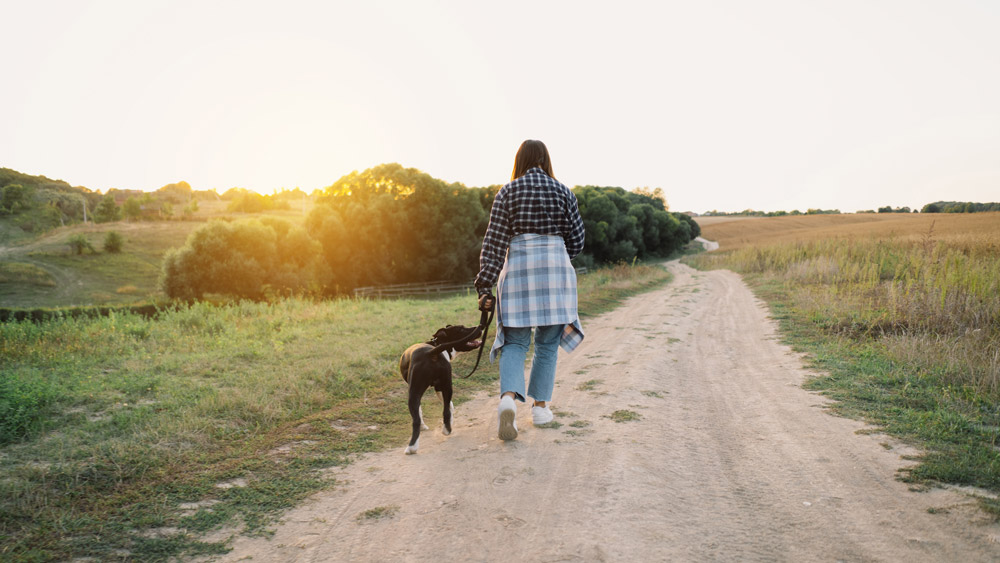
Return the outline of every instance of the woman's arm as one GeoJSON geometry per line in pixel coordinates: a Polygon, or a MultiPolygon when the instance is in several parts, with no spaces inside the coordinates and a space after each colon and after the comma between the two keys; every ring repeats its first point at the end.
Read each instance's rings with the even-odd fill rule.
{"type": "Polygon", "coordinates": [[[507,248],[511,238],[511,228],[505,202],[504,193],[500,191],[494,201],[491,210],[489,223],[484,238],[480,258],[480,265],[481,269],[475,281],[477,292],[481,295],[489,292],[496,282],[503,265],[507,248]]]}
{"type": "Polygon", "coordinates": [[[567,213],[567,219],[570,227],[569,231],[564,237],[566,248],[570,258],[573,259],[581,253],[584,247],[585,231],[584,224],[579,209],[578,201],[574,194],[570,191],[567,213]]]}

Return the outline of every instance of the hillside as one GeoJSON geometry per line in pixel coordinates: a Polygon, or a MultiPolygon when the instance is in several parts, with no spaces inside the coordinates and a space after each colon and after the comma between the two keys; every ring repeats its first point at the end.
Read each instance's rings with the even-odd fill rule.
{"type": "MultiPolygon", "coordinates": [[[[56,228],[31,238],[22,238],[13,243],[0,241],[0,306],[18,308],[53,307],[144,302],[161,297],[158,284],[162,259],[168,250],[182,246],[190,233],[210,219],[235,216],[226,210],[228,201],[204,201],[190,220],[148,221],[76,224],[56,228]],[[111,254],[102,250],[103,241],[109,232],[117,232],[125,238],[121,253],[111,254]],[[76,235],[83,235],[96,251],[74,256],[67,241],[76,235]]],[[[302,209],[254,214],[234,214],[242,218],[266,216],[280,217],[294,223],[301,222],[304,216],[302,209]]]]}
{"type": "Polygon", "coordinates": [[[7,168],[0,168],[0,244],[9,243],[27,238],[55,227],[82,221],[85,213],[85,207],[92,208],[100,198],[100,194],[81,186],[74,187],[62,180],[55,180],[42,176],[29,175],[7,168]]]}
{"type": "Polygon", "coordinates": [[[6,307],[25,308],[101,304],[122,304],[148,300],[156,295],[160,263],[167,250],[183,244],[190,231],[202,223],[197,221],[92,224],[60,227],[28,243],[10,247],[0,247],[0,303],[6,307]],[[113,230],[124,236],[124,251],[115,255],[99,251],[106,235],[113,230]],[[73,255],[67,243],[73,235],[84,235],[99,252],[73,255]],[[16,279],[11,270],[22,273],[16,279]]]}

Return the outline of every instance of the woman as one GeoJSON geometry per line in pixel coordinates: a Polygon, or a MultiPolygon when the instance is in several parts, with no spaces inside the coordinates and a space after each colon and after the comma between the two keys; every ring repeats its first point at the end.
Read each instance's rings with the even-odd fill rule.
{"type": "Polygon", "coordinates": [[[525,402],[527,395],[533,398],[532,418],[535,425],[551,422],[554,417],[548,405],[553,391],[558,345],[571,352],[584,337],[578,318],[576,276],[570,261],[582,251],[584,243],[584,228],[576,197],[567,187],[554,179],[548,151],[542,141],[526,140],[516,153],[511,181],[500,189],[494,201],[480,256],[481,269],[475,282],[481,306],[489,310],[494,302],[490,290],[496,282],[498,306],[496,338],[490,356],[491,362],[499,352],[501,398],[498,410],[498,435],[503,441],[517,438],[516,401],[525,402]],[[530,382],[525,392],[524,368],[533,327],[535,345],[530,374],[530,382]]]}

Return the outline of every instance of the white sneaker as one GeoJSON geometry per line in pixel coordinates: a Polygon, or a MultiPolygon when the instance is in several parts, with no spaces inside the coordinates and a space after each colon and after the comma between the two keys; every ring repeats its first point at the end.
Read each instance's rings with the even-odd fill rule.
{"type": "Polygon", "coordinates": [[[518,433],[516,425],[516,405],[514,399],[508,396],[501,397],[498,409],[498,436],[501,440],[508,441],[516,439],[518,433]]]}
{"type": "Polygon", "coordinates": [[[548,406],[543,407],[537,406],[532,406],[532,414],[533,424],[537,426],[538,425],[546,424],[553,421],[554,416],[548,406]]]}

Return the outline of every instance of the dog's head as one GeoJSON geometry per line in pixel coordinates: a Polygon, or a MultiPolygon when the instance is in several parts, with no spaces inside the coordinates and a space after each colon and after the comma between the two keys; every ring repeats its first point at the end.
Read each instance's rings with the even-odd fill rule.
{"type": "Polygon", "coordinates": [[[478,327],[468,327],[460,325],[448,325],[435,332],[432,342],[436,345],[455,342],[450,348],[460,352],[468,352],[476,349],[481,345],[481,341],[477,340],[482,334],[482,329],[478,327]]]}

